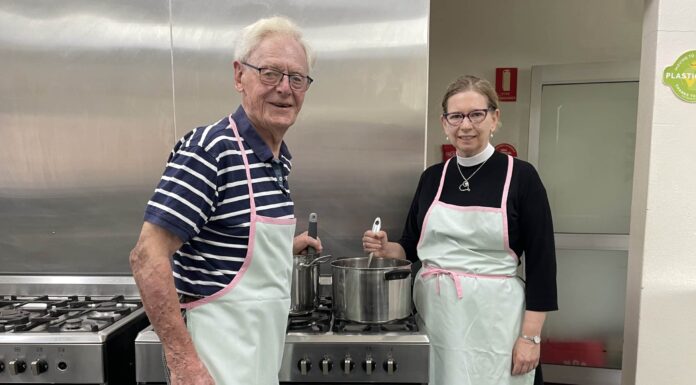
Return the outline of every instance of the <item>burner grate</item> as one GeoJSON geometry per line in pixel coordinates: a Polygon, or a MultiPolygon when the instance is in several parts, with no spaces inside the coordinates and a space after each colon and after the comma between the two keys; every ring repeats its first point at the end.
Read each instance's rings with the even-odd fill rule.
{"type": "Polygon", "coordinates": [[[73,296],[56,297],[46,296],[24,297],[11,295],[9,296],[0,296],[0,333],[37,332],[93,332],[102,330],[115,322],[131,313],[142,306],[140,301],[126,299],[121,295],[109,297],[73,296]]]}
{"type": "Polygon", "coordinates": [[[366,323],[361,323],[344,320],[335,320],[333,331],[336,333],[352,333],[375,334],[390,332],[418,332],[418,327],[414,316],[409,317],[404,319],[396,320],[385,323],[374,324],[366,323]]]}

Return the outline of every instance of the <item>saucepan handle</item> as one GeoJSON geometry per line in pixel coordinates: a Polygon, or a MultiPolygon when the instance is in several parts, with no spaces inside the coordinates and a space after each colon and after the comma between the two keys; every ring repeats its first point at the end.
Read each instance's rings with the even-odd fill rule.
{"type": "Polygon", "coordinates": [[[308,263],[300,263],[299,265],[302,267],[310,267],[314,265],[324,263],[328,261],[332,256],[333,255],[325,255],[315,259],[308,263]]]}
{"type": "Polygon", "coordinates": [[[384,273],[384,277],[386,281],[394,280],[398,280],[408,278],[411,274],[411,270],[409,269],[394,269],[396,270],[391,270],[384,273]]]}

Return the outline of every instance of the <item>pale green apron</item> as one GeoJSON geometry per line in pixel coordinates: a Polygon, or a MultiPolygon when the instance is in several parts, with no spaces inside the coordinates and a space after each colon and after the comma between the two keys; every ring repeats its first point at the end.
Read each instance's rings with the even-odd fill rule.
{"type": "Polygon", "coordinates": [[[509,246],[506,203],[512,172],[513,159],[508,156],[507,174],[500,208],[458,206],[439,202],[449,161],[444,166],[437,194],[425,218],[417,250],[423,266],[414,283],[414,300],[418,313],[418,321],[431,340],[430,385],[533,385],[535,371],[512,377],[512,350],[521,330],[521,323],[524,311],[524,289],[516,274],[518,258],[509,246]]]}
{"type": "MultiPolygon", "coordinates": [[[[263,385],[278,384],[278,373],[281,363],[290,303],[290,290],[292,267],[292,247],[296,220],[272,218],[257,215],[248,160],[244,151],[242,151],[247,177],[251,218],[250,223],[249,246],[244,264],[230,284],[218,293],[201,300],[181,305],[186,309],[187,326],[199,355],[218,385],[263,385]]],[[[242,150],[243,145],[235,124],[230,115],[230,125],[242,150]]]]}

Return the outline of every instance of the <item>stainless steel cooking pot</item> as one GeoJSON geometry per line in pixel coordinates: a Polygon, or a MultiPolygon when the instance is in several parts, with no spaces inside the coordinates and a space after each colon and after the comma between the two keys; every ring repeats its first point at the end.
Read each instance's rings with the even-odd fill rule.
{"type": "Polygon", "coordinates": [[[365,323],[384,323],[408,317],[412,313],[411,286],[411,262],[402,259],[380,258],[373,258],[368,268],[368,257],[336,259],[331,263],[333,288],[333,310],[336,318],[343,320],[365,323]]]}
{"type": "Polygon", "coordinates": [[[293,265],[291,291],[290,315],[296,315],[307,314],[314,310],[318,304],[318,287],[319,271],[318,273],[319,264],[326,262],[331,258],[331,254],[319,257],[318,254],[293,255],[293,265]]]}

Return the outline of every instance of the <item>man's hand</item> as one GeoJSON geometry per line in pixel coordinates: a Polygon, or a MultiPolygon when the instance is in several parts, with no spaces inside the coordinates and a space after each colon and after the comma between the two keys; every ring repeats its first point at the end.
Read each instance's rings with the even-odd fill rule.
{"type": "Polygon", "coordinates": [[[321,241],[319,238],[315,239],[309,236],[307,230],[301,234],[295,237],[293,241],[293,255],[299,255],[309,247],[313,247],[316,251],[316,253],[321,253],[323,248],[322,247],[321,241]]]}

